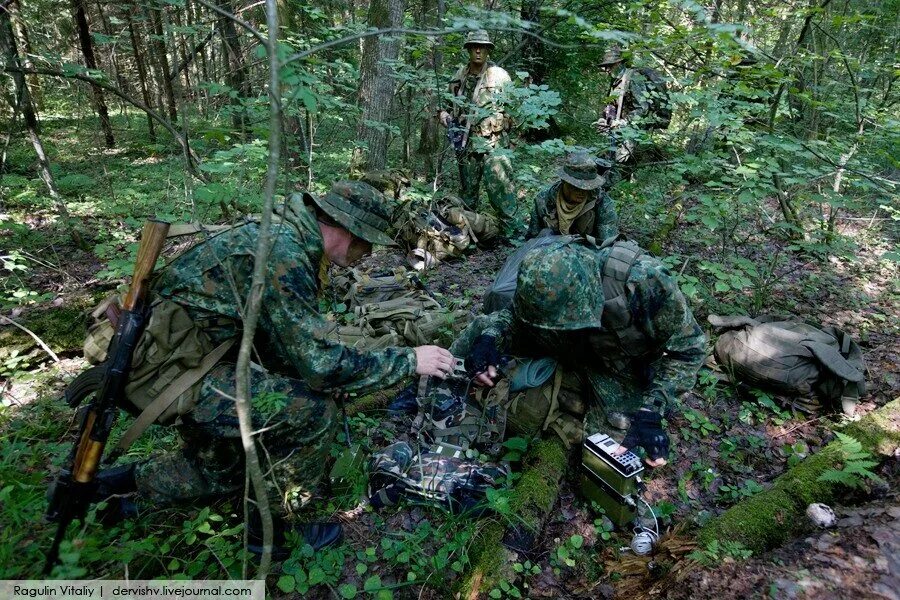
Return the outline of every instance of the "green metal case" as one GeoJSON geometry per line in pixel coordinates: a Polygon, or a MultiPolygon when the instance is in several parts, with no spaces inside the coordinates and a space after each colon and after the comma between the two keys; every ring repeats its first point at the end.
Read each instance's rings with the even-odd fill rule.
{"type": "Polygon", "coordinates": [[[641,482],[640,474],[644,470],[639,457],[630,451],[618,456],[612,454],[620,444],[605,434],[598,433],[590,436],[583,442],[580,478],[582,495],[587,499],[595,502],[604,510],[607,517],[617,526],[626,525],[637,518],[638,488],[641,482]]]}

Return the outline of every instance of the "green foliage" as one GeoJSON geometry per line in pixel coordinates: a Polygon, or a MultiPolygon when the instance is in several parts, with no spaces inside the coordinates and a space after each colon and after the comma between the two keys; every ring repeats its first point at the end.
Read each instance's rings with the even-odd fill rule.
{"type": "Polygon", "coordinates": [[[871,454],[863,449],[860,441],[846,434],[835,432],[840,444],[839,450],[844,458],[840,469],[826,469],[817,479],[821,481],[838,483],[851,488],[864,488],[866,480],[873,481],[881,481],[880,477],[869,469],[878,465],[878,461],[874,460],[871,454]]]}
{"type": "Polygon", "coordinates": [[[727,559],[744,560],[752,556],[753,552],[749,549],[739,542],[731,541],[726,540],[720,544],[718,540],[712,540],[707,544],[705,548],[696,550],[689,554],[688,557],[706,566],[713,566],[727,559]]]}

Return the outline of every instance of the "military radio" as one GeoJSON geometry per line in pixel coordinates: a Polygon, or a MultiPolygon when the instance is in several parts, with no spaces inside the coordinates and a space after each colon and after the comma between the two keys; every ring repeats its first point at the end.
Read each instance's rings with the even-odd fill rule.
{"type": "Polygon", "coordinates": [[[635,520],[638,516],[639,488],[643,485],[640,476],[644,469],[638,456],[630,451],[617,455],[613,454],[620,444],[606,434],[597,433],[588,437],[583,443],[581,471],[580,477],[582,494],[589,500],[596,502],[604,510],[607,517],[617,526],[623,526],[635,520]]]}

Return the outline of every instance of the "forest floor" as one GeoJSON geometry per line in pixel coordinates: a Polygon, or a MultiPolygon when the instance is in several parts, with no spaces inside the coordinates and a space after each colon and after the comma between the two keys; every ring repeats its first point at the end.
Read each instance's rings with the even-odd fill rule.
{"type": "MultiPolygon", "coordinates": [[[[76,249],[50,216],[51,208],[27,209],[39,188],[26,163],[4,181],[7,211],[21,224],[0,231],[0,247],[25,249],[17,270],[10,269],[4,284],[6,315],[30,328],[60,356],[57,363],[13,325],[0,324],[0,566],[0,578],[37,577],[41,556],[53,535],[41,520],[50,473],[60,466],[69,448],[71,411],[59,400],[64,385],[86,365],[80,357],[86,311],[124,278],[128,260],[116,262],[133,241],[139,224],[128,208],[103,212],[88,201],[72,203],[94,245],[92,252],[76,249]]],[[[674,461],[648,474],[647,498],[664,528],[688,540],[692,529],[744,498],[766,488],[775,477],[831,440],[840,416],[797,413],[770,396],[754,396],[733,388],[712,370],[703,369],[696,388],[669,419],[674,461]]],[[[713,566],[694,565],[681,584],[663,587],[665,596],[675,598],[897,598],[900,542],[900,514],[897,499],[897,459],[877,471],[888,484],[848,497],[835,530],[809,532],[777,550],[741,561],[728,557],[713,566]]],[[[274,570],[271,581],[288,596],[443,598],[470,565],[469,549],[478,530],[491,519],[462,519],[428,507],[402,507],[377,513],[359,508],[355,494],[324,499],[317,511],[339,515],[346,524],[346,543],[313,556],[302,547],[274,570]]],[[[768,238],[743,252],[745,258],[762,263],[773,254],[781,257],[762,297],[753,301],[760,312],[787,313],[847,330],[863,347],[868,368],[868,393],[857,409],[863,415],[900,395],[900,318],[896,263],[879,259],[897,243],[893,221],[867,220],[872,214],[845,212],[838,230],[854,246],[855,259],[799,254],[768,238]]],[[[240,512],[228,501],[210,507],[150,510],[138,520],[103,529],[92,517],[64,548],[61,576],[122,576],[125,562],[131,578],[187,575],[219,578],[240,573],[240,512]]],[[[650,589],[657,580],[627,565],[630,532],[615,532],[585,505],[568,476],[536,551],[528,557],[510,555],[511,583],[484,592],[491,597],[612,598],[650,589]]],[[[89,196],[90,181],[104,181],[124,206],[166,177],[175,163],[166,157],[153,161],[137,150],[104,158],[105,173],[126,173],[109,179],[88,156],[63,167],[90,180],[71,179],[67,185],[89,196]]],[[[427,286],[442,302],[477,312],[484,292],[512,248],[499,246],[476,252],[422,275],[427,286]]],[[[388,414],[385,406],[395,391],[382,393],[372,408],[350,418],[351,436],[370,451],[403,437],[409,426],[408,416],[388,414]]],[[[665,243],[666,252],[699,261],[713,257],[717,249],[699,244],[691,230],[698,225],[683,223],[665,243]]],[[[142,458],[175,443],[172,433],[155,427],[129,454],[142,458]]],[[[381,250],[364,264],[375,271],[403,264],[402,254],[381,250]]],[[[695,305],[698,322],[724,304],[699,301],[695,305]]],[[[649,236],[626,219],[622,228],[644,243],[649,236]]],[[[60,127],[58,144],[65,144],[65,128],[60,127]]],[[[674,564],[662,562],[662,577],[674,564]]]]}

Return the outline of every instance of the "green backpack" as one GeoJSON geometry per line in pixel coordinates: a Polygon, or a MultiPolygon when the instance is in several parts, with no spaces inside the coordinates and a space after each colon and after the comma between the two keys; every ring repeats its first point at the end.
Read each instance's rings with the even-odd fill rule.
{"type": "Polygon", "coordinates": [[[865,365],[860,347],[844,331],[832,326],[818,328],[798,320],[764,316],[754,319],[742,316],[726,317],[711,315],[707,319],[721,334],[713,350],[717,361],[735,383],[742,383],[788,397],[790,402],[799,410],[812,411],[840,406],[845,414],[853,415],[858,398],[865,393],[865,365]]]}

